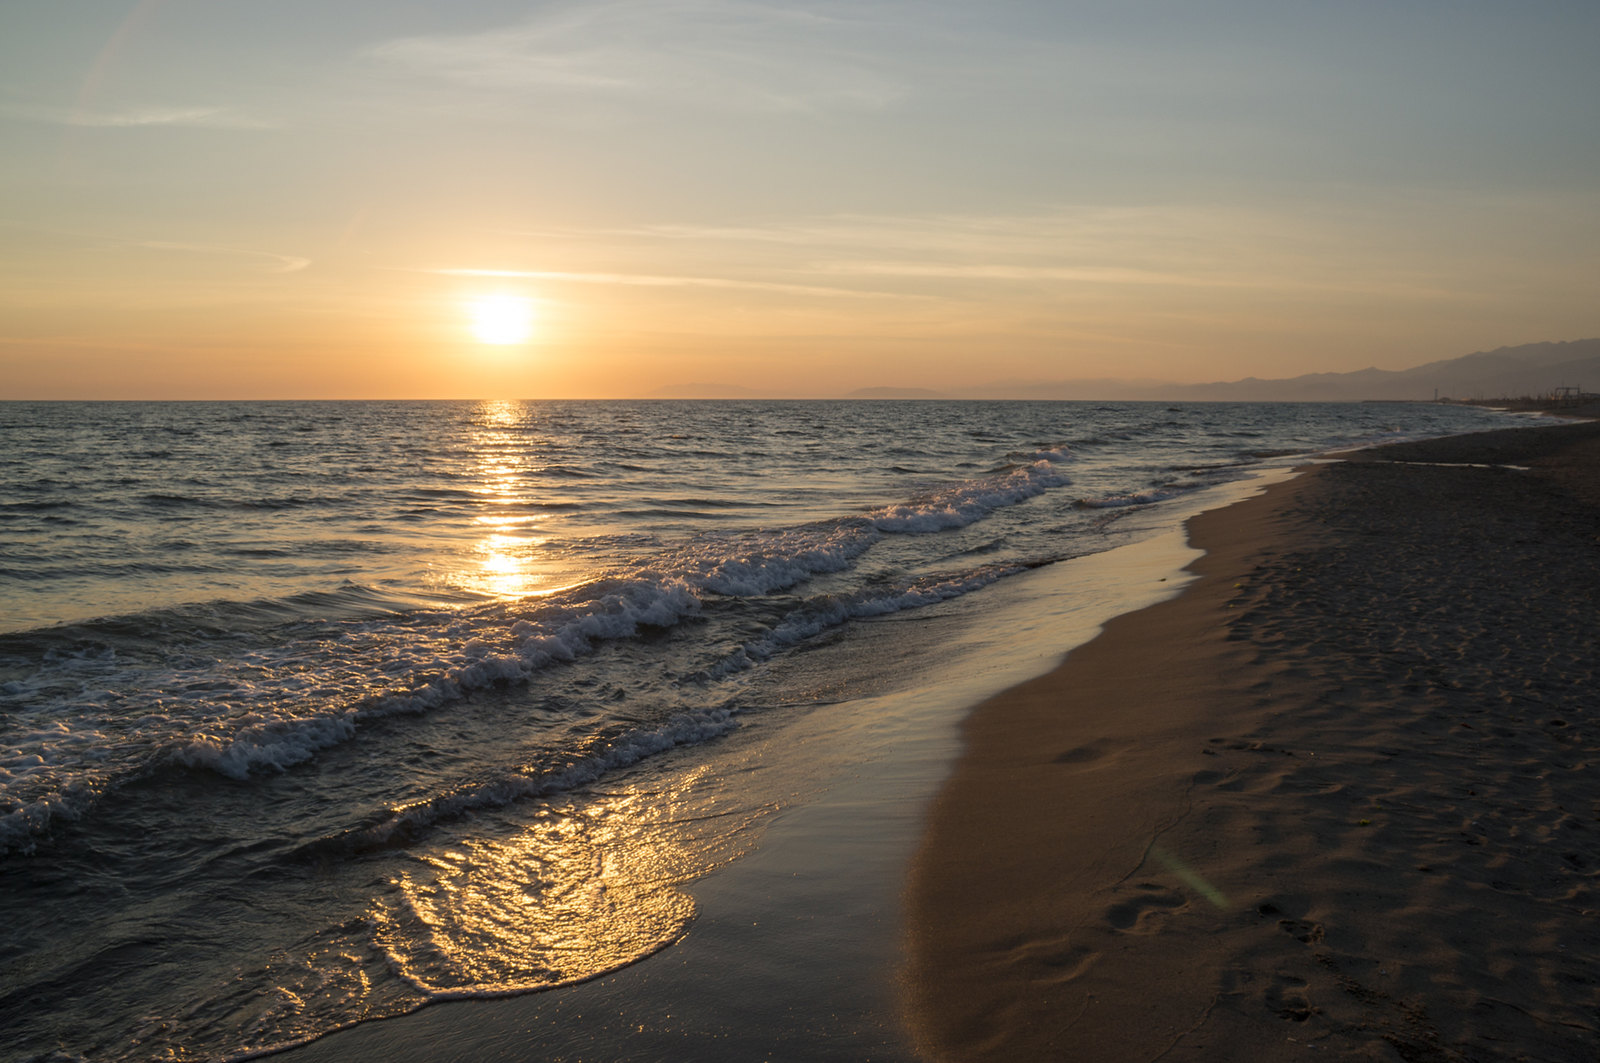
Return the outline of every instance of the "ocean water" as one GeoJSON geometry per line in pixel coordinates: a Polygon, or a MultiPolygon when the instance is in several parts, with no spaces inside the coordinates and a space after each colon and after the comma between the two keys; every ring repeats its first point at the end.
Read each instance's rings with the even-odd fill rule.
{"type": "Polygon", "coordinates": [[[441,1000],[531,992],[584,981],[640,961],[680,940],[696,916],[689,885],[755,849],[773,815],[806,799],[820,766],[804,725],[866,691],[917,683],[915,670],[884,670],[885,620],[938,612],[982,626],[985,589],[1037,568],[1104,552],[1154,528],[1194,492],[1328,449],[1504,426],[1506,415],[1455,406],[998,402],[291,402],[279,403],[0,403],[0,910],[0,1059],[238,1059],[441,1000]],[[827,669],[792,667],[826,647],[827,669]]]}

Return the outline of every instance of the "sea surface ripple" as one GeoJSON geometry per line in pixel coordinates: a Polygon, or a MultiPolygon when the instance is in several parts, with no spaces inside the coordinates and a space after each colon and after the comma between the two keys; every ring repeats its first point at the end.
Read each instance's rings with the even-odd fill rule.
{"type": "Polygon", "coordinates": [[[575,402],[0,403],[0,896],[14,917],[0,934],[0,1058],[117,1060],[241,1058],[442,999],[534,991],[595,977],[673,944],[695,914],[686,885],[751,848],[771,813],[804,795],[808,749],[757,767],[737,759],[751,736],[829,707],[852,688],[851,642],[879,617],[959,606],[966,623],[982,623],[983,588],[1033,569],[1120,546],[1132,533],[1125,518],[1261,468],[1332,449],[1501,426],[1495,412],[1438,405],[668,401],[575,402]],[[828,644],[845,670],[812,690],[770,679],[775,663],[828,644]]]}

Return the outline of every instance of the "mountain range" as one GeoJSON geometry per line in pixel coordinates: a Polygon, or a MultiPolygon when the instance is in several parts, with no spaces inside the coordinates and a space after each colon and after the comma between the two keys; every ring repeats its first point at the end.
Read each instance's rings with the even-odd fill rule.
{"type": "MultiPolygon", "coordinates": [[[[1404,370],[1367,369],[1341,373],[1317,373],[1278,379],[1245,378],[1237,381],[1187,384],[1109,379],[1018,379],[997,381],[951,393],[915,387],[882,386],[857,389],[843,397],[863,399],[946,398],[1008,398],[1195,401],[1423,401],[1441,398],[1460,400],[1546,396],[1559,387],[1575,387],[1592,393],[1600,390],[1600,338],[1510,346],[1429,363],[1404,370]]],[[[658,390],[656,397],[757,398],[760,392],[732,385],[684,384],[658,390]]]]}
{"type": "Polygon", "coordinates": [[[1560,342],[1542,342],[1501,348],[1433,362],[1403,370],[1366,369],[1342,373],[1317,373],[1278,379],[1245,378],[1237,381],[1188,384],[1134,382],[1107,379],[1056,381],[1007,381],[974,390],[974,397],[1028,396],[1046,398],[1242,401],[1294,401],[1431,400],[1437,397],[1464,400],[1547,395],[1560,386],[1600,392],[1600,338],[1560,342]]]}

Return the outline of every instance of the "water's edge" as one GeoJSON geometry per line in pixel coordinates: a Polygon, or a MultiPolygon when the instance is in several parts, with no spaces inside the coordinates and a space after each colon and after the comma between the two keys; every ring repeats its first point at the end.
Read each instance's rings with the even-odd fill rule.
{"type": "MultiPolygon", "coordinates": [[[[785,741],[837,742],[869,730],[877,746],[868,759],[852,754],[819,796],[774,818],[754,852],[688,886],[699,913],[686,938],[650,958],[587,983],[509,999],[447,1003],[393,1019],[345,1028],[281,1055],[298,1063],[341,1060],[526,1060],[530,1050],[551,1059],[658,1059],[747,1060],[780,1051],[794,1059],[917,1060],[901,1018],[898,985],[903,953],[900,895],[929,804],[960,754],[959,724],[982,701],[1056,668],[1067,654],[1091,641],[1106,621],[1174,597],[1193,579],[1183,569],[1201,554],[1188,545],[1184,524],[1198,512],[1234,504],[1295,473],[1278,468],[1203,492],[1180,511],[1158,514],[1164,531],[1105,553],[1064,561],[990,589],[979,627],[951,611],[935,669],[920,686],[850,703],[854,727],[809,716],[785,741]]],[[[906,621],[882,622],[890,639],[906,621]]]]}

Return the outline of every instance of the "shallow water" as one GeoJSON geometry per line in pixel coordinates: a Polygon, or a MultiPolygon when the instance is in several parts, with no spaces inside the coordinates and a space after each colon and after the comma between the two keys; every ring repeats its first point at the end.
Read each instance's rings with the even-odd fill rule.
{"type": "Polygon", "coordinates": [[[0,896],[32,918],[0,936],[0,1044],[9,1058],[229,1058],[451,997],[525,992],[598,976],[679,941],[696,912],[686,886],[754,849],[771,818],[807,804],[840,767],[841,745],[801,740],[833,707],[916,686],[920,669],[893,667],[894,645],[918,641],[881,621],[927,616],[981,630],[986,592],[1019,573],[1105,550],[1157,528],[1198,490],[1242,477],[1266,461],[1348,445],[1500,426],[1504,416],[1455,406],[1016,403],[639,403],[0,404],[0,801],[0,896]],[[822,648],[828,668],[803,667],[822,648]]]}

